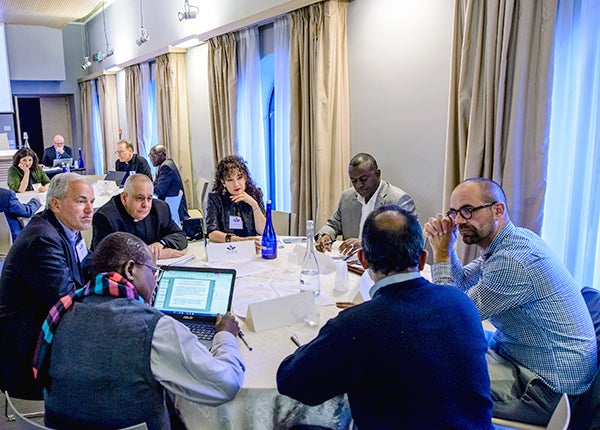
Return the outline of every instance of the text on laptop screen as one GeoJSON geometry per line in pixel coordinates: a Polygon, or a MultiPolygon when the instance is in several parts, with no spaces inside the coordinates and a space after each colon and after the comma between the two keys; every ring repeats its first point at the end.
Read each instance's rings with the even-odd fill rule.
{"type": "Polygon", "coordinates": [[[228,273],[166,270],[162,272],[155,298],[154,307],[166,313],[185,315],[214,315],[218,313],[225,314],[228,310],[229,299],[232,292],[231,286],[234,274],[228,273]]]}

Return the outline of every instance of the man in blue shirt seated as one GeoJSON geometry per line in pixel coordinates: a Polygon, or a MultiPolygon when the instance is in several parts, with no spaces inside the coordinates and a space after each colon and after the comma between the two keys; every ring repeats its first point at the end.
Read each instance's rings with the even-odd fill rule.
{"type": "Polygon", "coordinates": [[[30,218],[42,206],[37,197],[33,197],[28,203],[23,204],[19,201],[14,191],[0,188],[0,212],[4,212],[10,229],[13,242],[15,241],[22,228],[18,217],[30,218]]]}
{"type": "Polygon", "coordinates": [[[242,387],[245,367],[240,354],[236,337],[239,333],[238,323],[230,313],[217,317],[213,349],[208,350],[186,326],[150,306],[155,289],[157,269],[154,254],[140,239],[127,233],[117,232],[106,237],[96,248],[91,261],[93,279],[85,287],[66,296],[52,308],[43,327],[34,362],[38,377],[44,385],[45,415],[46,424],[52,428],[109,429],[121,428],[145,422],[149,429],[169,429],[168,396],[176,395],[201,404],[216,406],[233,399],[242,387]]]}
{"type": "Polygon", "coordinates": [[[558,258],[541,238],[530,230],[516,227],[510,220],[505,192],[496,182],[483,178],[470,178],[459,184],[450,195],[450,208],[445,217],[441,214],[429,219],[424,228],[433,250],[434,262],[432,272],[434,282],[454,285],[472,299],[478,309],[482,320],[488,319],[497,329],[490,340],[487,358],[491,381],[494,416],[501,418],[545,426],[563,392],[573,397],[584,393],[591,384],[597,365],[597,348],[594,328],[579,287],[558,258]],[[481,256],[463,267],[454,248],[459,232],[465,244],[476,244],[481,250],[481,256]]]}
{"type": "Polygon", "coordinates": [[[136,174],[127,178],[122,193],[113,197],[95,212],[93,219],[93,235],[91,248],[94,249],[103,238],[116,231],[123,231],[133,234],[141,239],[150,247],[157,259],[173,258],[183,256],[188,242],[185,234],[181,229],[172,219],[169,207],[164,201],[153,198],[153,184],[147,176],[142,174],[136,174]]]}
{"type": "Polygon", "coordinates": [[[344,310],[321,329],[317,338],[283,360],[277,372],[278,391],[309,405],[317,405],[337,395],[347,393],[354,421],[359,429],[491,429],[491,411],[490,384],[485,358],[487,344],[476,307],[464,294],[450,286],[435,285],[422,278],[419,272],[424,266],[427,256],[420,226],[417,217],[394,205],[377,208],[366,218],[362,236],[362,249],[357,252],[362,265],[369,267],[374,284],[370,292],[372,300],[344,310]]]}

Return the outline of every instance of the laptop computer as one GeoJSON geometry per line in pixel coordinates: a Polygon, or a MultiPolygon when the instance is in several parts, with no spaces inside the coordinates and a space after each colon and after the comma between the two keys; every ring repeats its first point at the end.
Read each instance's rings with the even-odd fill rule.
{"type": "Polygon", "coordinates": [[[125,180],[128,173],[129,172],[119,171],[109,171],[106,175],[104,179],[104,180],[109,181],[114,181],[119,187],[122,186],[125,180]]]}
{"type": "Polygon", "coordinates": [[[60,167],[64,164],[70,166],[74,165],[73,164],[73,158],[61,158],[57,159],[54,159],[53,162],[53,167],[60,167]]]}
{"type": "Polygon", "coordinates": [[[214,327],[217,317],[217,313],[224,314],[231,309],[236,272],[234,269],[216,268],[204,268],[180,266],[160,266],[161,272],[154,300],[154,307],[186,325],[209,350],[212,345],[214,334],[214,327]]]}

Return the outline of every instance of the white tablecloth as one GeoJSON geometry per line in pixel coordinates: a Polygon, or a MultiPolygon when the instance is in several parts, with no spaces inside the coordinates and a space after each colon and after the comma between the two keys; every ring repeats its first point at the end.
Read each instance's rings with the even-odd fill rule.
{"type": "MultiPolygon", "coordinates": [[[[256,333],[251,331],[243,318],[238,318],[248,344],[254,349],[250,352],[240,341],[240,349],[246,365],[246,371],[242,390],[234,400],[218,407],[209,407],[178,398],[175,403],[188,429],[286,429],[297,423],[318,425],[336,429],[349,429],[351,424],[350,410],[345,396],[339,396],[315,407],[310,407],[278,393],[276,386],[276,371],[281,361],[296,349],[290,338],[294,333],[303,341],[308,341],[317,335],[319,327],[311,327],[304,323],[296,324],[256,333]]],[[[258,301],[292,293],[299,292],[299,267],[290,255],[294,245],[286,245],[285,249],[279,249],[278,259],[268,261],[258,257],[250,263],[214,263],[213,266],[241,268],[235,287],[233,305],[235,314],[245,316],[246,306],[253,300],[258,301]]],[[[333,302],[352,300],[358,289],[358,275],[350,274],[350,291],[341,294],[333,291],[335,272],[321,275],[321,288],[324,301],[331,305],[319,306],[320,326],[339,313],[333,302]]],[[[184,264],[195,266],[207,266],[202,242],[190,243],[188,251],[197,257],[184,264]]]]}

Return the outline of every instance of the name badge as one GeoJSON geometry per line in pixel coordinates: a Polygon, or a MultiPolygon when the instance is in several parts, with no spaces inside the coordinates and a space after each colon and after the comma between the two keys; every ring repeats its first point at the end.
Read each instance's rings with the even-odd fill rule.
{"type": "Polygon", "coordinates": [[[76,252],[78,257],[78,261],[81,263],[88,253],[88,250],[86,246],[85,240],[80,240],[76,245],[76,252]]]}
{"type": "Polygon", "coordinates": [[[243,229],[243,225],[242,218],[239,216],[230,216],[229,219],[229,228],[231,229],[238,230],[243,229]]]}

